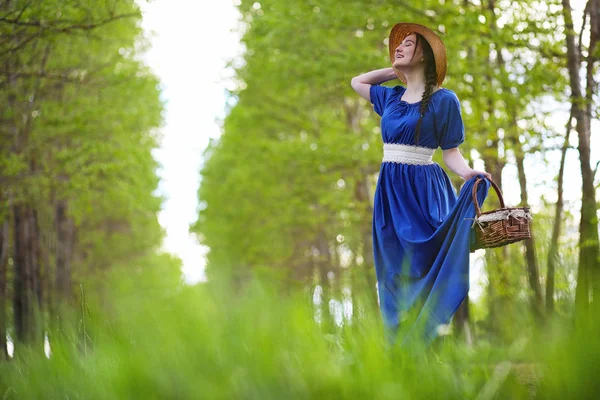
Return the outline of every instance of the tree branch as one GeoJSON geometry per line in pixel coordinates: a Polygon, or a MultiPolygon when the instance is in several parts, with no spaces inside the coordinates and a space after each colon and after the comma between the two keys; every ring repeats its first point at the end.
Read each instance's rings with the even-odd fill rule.
{"type": "Polygon", "coordinates": [[[136,17],[140,15],[139,13],[127,13],[129,14],[116,15],[104,20],[92,23],[83,23],[75,21],[56,21],[47,22],[38,20],[28,21],[19,21],[20,16],[14,18],[0,17],[0,25],[3,23],[23,27],[28,27],[41,28],[36,32],[34,32],[13,47],[0,51],[0,55],[16,52],[33,40],[41,37],[49,33],[59,34],[66,33],[87,32],[121,19],[136,17]],[[59,26],[66,23],[71,23],[67,26],[59,26]]]}
{"type": "Polygon", "coordinates": [[[39,71],[40,72],[13,72],[6,70],[0,70],[0,75],[9,76],[16,78],[42,78],[54,80],[58,80],[76,82],[81,82],[81,79],[77,78],[74,78],[69,74],[51,73],[39,71]]]}
{"type": "Polygon", "coordinates": [[[127,13],[129,14],[115,15],[110,18],[93,23],[82,23],[74,21],[64,20],[56,20],[48,22],[39,20],[27,21],[19,21],[20,16],[16,18],[12,19],[4,17],[0,17],[0,23],[4,23],[19,26],[36,27],[53,31],[59,33],[66,33],[77,30],[91,30],[96,28],[118,20],[133,17],[139,17],[140,13],[127,13]],[[59,26],[66,23],[72,24],[65,27],[59,26]]]}
{"type": "Polygon", "coordinates": [[[591,2],[589,0],[585,7],[583,12],[581,29],[579,35],[577,47],[578,51],[581,56],[582,53],[582,48],[583,34],[585,30],[587,18],[590,12],[590,8],[591,2]]]}

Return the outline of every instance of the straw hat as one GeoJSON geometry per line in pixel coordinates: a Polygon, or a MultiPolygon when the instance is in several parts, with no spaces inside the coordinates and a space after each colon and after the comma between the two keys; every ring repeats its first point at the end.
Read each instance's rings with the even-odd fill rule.
{"type": "MultiPolygon", "coordinates": [[[[440,87],[445,78],[447,66],[446,49],[440,37],[430,29],[422,25],[413,23],[397,23],[392,29],[389,36],[389,47],[390,61],[393,63],[395,59],[395,50],[404,39],[411,33],[417,33],[424,37],[432,49],[435,61],[436,69],[437,83],[440,87]]],[[[396,74],[401,81],[406,84],[407,82],[406,78],[402,72],[395,70],[396,74]]]]}

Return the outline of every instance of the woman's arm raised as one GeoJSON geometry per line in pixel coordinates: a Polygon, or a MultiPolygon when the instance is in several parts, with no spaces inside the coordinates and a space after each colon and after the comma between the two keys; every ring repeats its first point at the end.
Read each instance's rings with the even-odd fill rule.
{"type": "Polygon", "coordinates": [[[370,102],[370,89],[371,85],[379,84],[388,81],[392,80],[397,78],[393,68],[389,67],[390,68],[385,68],[371,71],[357,76],[351,79],[351,84],[352,88],[361,96],[370,102]]]}

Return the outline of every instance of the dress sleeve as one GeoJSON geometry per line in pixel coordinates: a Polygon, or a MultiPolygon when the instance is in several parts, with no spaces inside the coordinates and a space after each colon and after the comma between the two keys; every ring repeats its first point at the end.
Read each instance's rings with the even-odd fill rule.
{"type": "Polygon", "coordinates": [[[394,90],[394,88],[384,86],[376,85],[371,85],[370,90],[370,100],[374,107],[375,112],[382,117],[386,104],[394,90]]]}
{"type": "Polygon", "coordinates": [[[442,102],[442,110],[439,111],[440,119],[438,126],[440,130],[438,137],[438,145],[444,150],[445,150],[457,147],[464,142],[465,137],[463,120],[462,119],[460,103],[456,95],[448,96],[446,101],[442,102]]]}

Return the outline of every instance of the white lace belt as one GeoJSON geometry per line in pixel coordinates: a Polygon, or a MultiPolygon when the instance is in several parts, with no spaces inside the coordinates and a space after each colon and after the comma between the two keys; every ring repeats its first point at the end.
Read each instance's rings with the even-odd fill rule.
{"type": "Polygon", "coordinates": [[[383,150],[383,158],[382,162],[389,162],[420,165],[426,165],[433,164],[432,157],[435,150],[430,148],[407,145],[387,143],[384,143],[383,150]]]}

